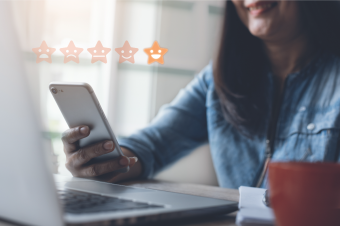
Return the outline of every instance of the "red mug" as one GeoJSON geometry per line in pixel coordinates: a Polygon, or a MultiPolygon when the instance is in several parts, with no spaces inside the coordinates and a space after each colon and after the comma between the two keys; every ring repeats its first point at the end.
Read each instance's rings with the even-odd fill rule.
{"type": "Polygon", "coordinates": [[[340,226],[340,164],[330,163],[317,163],[295,162],[273,162],[269,164],[269,191],[270,204],[273,209],[278,226],[340,226]]]}

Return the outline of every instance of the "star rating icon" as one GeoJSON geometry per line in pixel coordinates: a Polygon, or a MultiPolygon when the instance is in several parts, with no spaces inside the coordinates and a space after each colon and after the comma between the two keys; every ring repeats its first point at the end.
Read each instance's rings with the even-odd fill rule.
{"type": "Polygon", "coordinates": [[[164,54],[168,51],[168,49],[160,47],[157,41],[155,41],[152,46],[151,48],[145,48],[144,51],[149,57],[148,58],[148,64],[150,64],[156,62],[161,63],[159,64],[164,64],[164,57],[163,59],[164,54]]]}
{"type": "Polygon", "coordinates": [[[134,63],[134,56],[138,50],[138,48],[131,47],[128,41],[125,41],[123,47],[119,48],[115,48],[115,51],[120,55],[119,59],[119,63],[121,63],[125,61],[130,61],[128,62],[134,63]]]}
{"type": "Polygon", "coordinates": [[[51,55],[55,52],[56,49],[54,48],[48,47],[45,41],[43,41],[40,46],[41,47],[33,48],[32,47],[32,51],[37,55],[36,63],[41,63],[39,62],[45,61],[49,63],[52,63],[51,55]]]}
{"type": "Polygon", "coordinates": [[[73,41],[70,41],[69,45],[68,46],[64,48],[60,48],[60,50],[64,55],[64,63],[70,62],[71,61],[75,61],[73,62],[79,63],[79,55],[83,50],[83,48],[79,48],[74,45],[73,41]]]}
{"type": "Polygon", "coordinates": [[[91,63],[96,63],[94,62],[100,61],[104,63],[107,63],[107,59],[106,56],[111,50],[111,48],[103,47],[102,43],[99,41],[98,41],[95,47],[86,49],[88,50],[88,51],[92,56],[91,63]]]}
{"type": "MultiPolygon", "coordinates": [[[[148,56],[147,64],[151,64],[155,62],[162,64],[164,64],[164,56],[168,51],[168,49],[160,47],[157,41],[154,41],[153,45],[149,48],[145,48],[144,51],[148,56]]],[[[107,54],[110,53],[111,49],[102,45],[101,41],[98,41],[95,47],[87,48],[87,50],[92,56],[91,63],[93,63],[100,61],[107,64],[107,54]]],[[[135,63],[134,55],[140,50],[137,48],[131,47],[128,41],[125,41],[124,45],[119,48],[115,48],[115,50],[119,55],[119,63],[124,63],[122,62],[128,61],[131,63],[135,63]]],[[[67,47],[61,48],[60,47],[60,51],[64,54],[64,64],[72,61],[79,63],[79,54],[83,52],[83,48],[76,47],[73,41],[70,41],[67,47]]],[[[45,61],[49,63],[52,63],[51,55],[57,50],[54,48],[48,47],[45,41],[42,41],[40,47],[32,48],[32,50],[37,56],[36,63],[41,63],[39,62],[45,61]]]]}

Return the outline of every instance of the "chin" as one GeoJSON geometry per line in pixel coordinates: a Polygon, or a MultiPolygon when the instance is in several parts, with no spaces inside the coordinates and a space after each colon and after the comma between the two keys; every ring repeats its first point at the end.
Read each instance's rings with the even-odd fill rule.
{"type": "Polygon", "coordinates": [[[252,35],[261,39],[266,39],[270,37],[274,33],[273,28],[272,30],[270,25],[269,27],[267,23],[263,24],[264,23],[259,23],[254,25],[249,26],[249,30],[252,35]]]}

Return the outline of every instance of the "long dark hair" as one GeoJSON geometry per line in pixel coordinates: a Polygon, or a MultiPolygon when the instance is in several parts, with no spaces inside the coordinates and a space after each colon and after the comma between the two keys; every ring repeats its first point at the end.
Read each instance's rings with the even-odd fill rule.
{"type": "MultiPolygon", "coordinates": [[[[263,128],[265,118],[268,118],[268,105],[265,90],[266,83],[267,61],[262,45],[262,41],[251,34],[246,26],[242,23],[237,14],[235,6],[231,1],[227,1],[225,9],[224,23],[219,53],[214,63],[214,79],[216,91],[220,101],[224,117],[228,121],[237,129],[246,135],[253,137],[264,132],[263,128]]],[[[312,41],[318,48],[335,54],[340,56],[340,6],[339,2],[331,1],[298,1],[302,23],[312,41]]]]}

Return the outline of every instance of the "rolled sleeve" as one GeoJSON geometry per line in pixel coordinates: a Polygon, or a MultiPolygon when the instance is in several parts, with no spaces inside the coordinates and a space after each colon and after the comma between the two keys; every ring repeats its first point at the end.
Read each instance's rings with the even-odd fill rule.
{"type": "Polygon", "coordinates": [[[138,158],[138,160],[142,162],[143,167],[143,171],[141,175],[140,174],[140,178],[145,179],[150,177],[153,173],[153,167],[151,167],[155,164],[153,163],[154,159],[152,154],[149,150],[147,146],[139,142],[138,137],[136,141],[132,138],[131,137],[127,138],[123,138],[119,140],[120,147],[124,147],[128,149],[134,153],[138,158]]]}
{"type": "Polygon", "coordinates": [[[175,99],[169,104],[162,107],[158,114],[148,127],[138,131],[130,136],[119,140],[120,146],[124,147],[134,152],[142,163],[143,167],[141,178],[150,178],[165,167],[187,154],[197,147],[207,142],[208,138],[206,111],[205,107],[208,84],[211,80],[212,75],[211,64],[210,64],[196,76],[194,80],[187,85],[185,89],[181,90],[175,99]]]}

